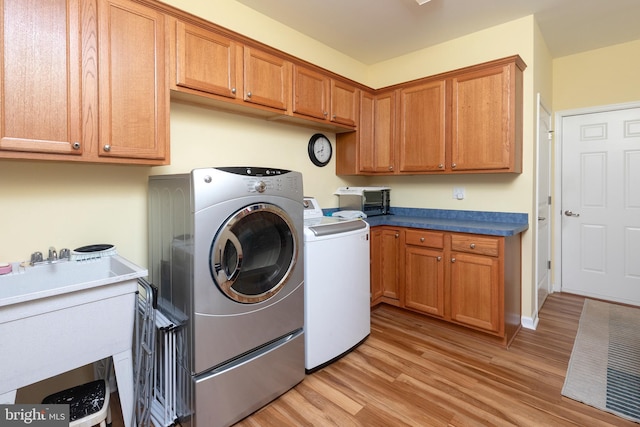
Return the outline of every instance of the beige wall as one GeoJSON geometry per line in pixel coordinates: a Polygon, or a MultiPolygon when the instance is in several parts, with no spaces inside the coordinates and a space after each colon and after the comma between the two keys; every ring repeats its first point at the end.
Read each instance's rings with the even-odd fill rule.
{"type": "Polygon", "coordinates": [[[640,100],[640,40],[621,44],[555,59],[553,63],[553,80],[554,84],[553,99],[553,108],[555,112],[588,107],[638,101],[640,100]]]}
{"type": "MultiPolygon", "coordinates": [[[[176,103],[171,105],[171,141],[172,165],[164,167],[112,166],[0,160],[0,223],[4,224],[0,244],[0,262],[24,260],[35,250],[46,251],[50,245],[72,248],[91,243],[114,243],[122,255],[143,266],[147,265],[147,214],[146,185],[149,174],[184,172],[196,167],[249,164],[300,170],[305,175],[305,194],[317,197],[324,207],[337,207],[337,199],[332,194],[336,187],[343,185],[389,184],[392,188],[393,206],[519,212],[534,217],[535,159],[535,94],[539,91],[556,110],[640,99],[637,77],[640,73],[640,41],[552,60],[532,16],[523,18],[439,45],[368,67],[261,15],[232,0],[214,0],[206,2],[166,0],[170,4],[370,86],[378,87],[519,53],[528,66],[524,76],[524,173],[516,175],[426,176],[378,178],[340,178],[334,174],[335,157],[326,168],[316,168],[307,159],[306,147],[309,137],[319,130],[257,119],[176,103]],[[464,186],[468,197],[461,201],[452,199],[453,186],[464,186]]],[[[523,316],[533,316],[533,242],[531,229],[523,235],[523,316]]],[[[328,133],[329,138],[335,142],[335,134],[328,133]]]]}
{"type": "MultiPolygon", "coordinates": [[[[396,206],[503,211],[531,213],[530,193],[532,176],[533,152],[531,118],[533,114],[533,17],[525,18],[368,68],[283,26],[252,12],[233,0],[218,0],[210,2],[190,2],[174,0],[169,3],[327,68],[370,85],[385,85],[519,53],[529,67],[525,74],[524,174],[515,176],[437,177],[426,176],[382,179],[340,178],[334,175],[334,160],[325,169],[312,166],[305,155],[308,138],[318,130],[248,118],[203,108],[173,103],[171,111],[171,166],[157,168],[11,161],[0,160],[0,181],[5,187],[0,219],[7,226],[0,247],[0,261],[25,261],[34,250],[45,251],[50,245],[73,248],[90,243],[114,243],[122,255],[143,266],[147,266],[146,217],[146,183],[148,174],[184,172],[196,167],[235,164],[256,164],[301,170],[305,177],[305,194],[317,197],[324,207],[337,207],[337,198],[331,194],[339,186],[383,182],[393,185],[392,204],[396,206]],[[462,201],[453,200],[451,193],[454,185],[466,186],[467,198],[462,201]]],[[[523,265],[524,289],[530,289],[531,243],[525,233],[523,265]]],[[[327,135],[335,142],[335,134],[327,135]]]]}
{"type": "MultiPolygon", "coordinates": [[[[163,0],[163,2],[253,39],[312,63],[326,68],[343,76],[366,84],[367,66],[313,39],[275,21],[234,0],[212,0],[200,1],[178,0],[163,0]]],[[[329,31],[331,23],[326,23],[329,31]]]]}

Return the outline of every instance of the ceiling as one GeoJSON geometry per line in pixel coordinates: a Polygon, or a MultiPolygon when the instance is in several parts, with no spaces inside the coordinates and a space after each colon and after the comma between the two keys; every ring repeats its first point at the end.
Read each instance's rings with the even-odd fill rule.
{"type": "Polygon", "coordinates": [[[553,58],[625,42],[640,39],[640,0],[431,0],[421,6],[413,0],[238,0],[237,1],[346,55],[368,65],[383,61],[526,16],[534,14],[553,58]]]}

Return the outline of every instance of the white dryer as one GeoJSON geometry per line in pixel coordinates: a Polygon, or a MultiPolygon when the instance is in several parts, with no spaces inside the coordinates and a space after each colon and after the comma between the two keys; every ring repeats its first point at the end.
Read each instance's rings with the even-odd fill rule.
{"type": "Polygon", "coordinates": [[[305,371],[309,373],[328,365],[356,347],[370,335],[370,259],[369,224],[361,219],[344,219],[324,216],[315,198],[304,198],[304,223],[305,333],[305,371]]]}

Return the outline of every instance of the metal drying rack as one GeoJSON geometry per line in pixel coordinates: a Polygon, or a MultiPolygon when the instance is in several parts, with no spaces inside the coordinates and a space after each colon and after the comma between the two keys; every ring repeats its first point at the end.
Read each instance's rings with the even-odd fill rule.
{"type": "Polygon", "coordinates": [[[158,309],[157,300],[157,288],[143,279],[139,279],[135,336],[134,358],[135,362],[134,373],[135,377],[136,417],[137,425],[141,427],[166,427],[178,424],[178,419],[190,413],[188,402],[189,394],[189,382],[184,370],[179,368],[180,352],[184,345],[185,336],[184,322],[175,321],[158,309]]]}
{"type": "Polygon", "coordinates": [[[136,408],[135,413],[137,425],[141,427],[147,427],[151,425],[152,389],[154,374],[156,331],[157,290],[149,282],[141,278],[138,282],[137,312],[135,318],[134,375],[135,379],[134,386],[134,395],[136,399],[136,408]]]}

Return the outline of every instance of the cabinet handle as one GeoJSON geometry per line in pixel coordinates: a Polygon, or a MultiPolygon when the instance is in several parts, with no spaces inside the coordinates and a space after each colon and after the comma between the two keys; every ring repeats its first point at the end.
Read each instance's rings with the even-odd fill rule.
{"type": "Polygon", "coordinates": [[[442,258],[441,256],[438,256],[437,259],[438,262],[440,262],[442,258]]]}
{"type": "Polygon", "coordinates": [[[458,167],[457,166],[457,164],[456,163],[452,163],[451,167],[454,168],[458,167]]]}
{"type": "Polygon", "coordinates": [[[392,171],[393,170],[393,166],[391,164],[389,167],[388,165],[388,170],[392,171]]]}
{"type": "Polygon", "coordinates": [[[440,169],[444,168],[444,166],[441,162],[439,165],[438,163],[438,168],[440,169]]]}
{"type": "Polygon", "coordinates": [[[111,146],[107,144],[103,146],[103,148],[105,152],[109,152],[111,150],[111,146]]]}
{"type": "Polygon", "coordinates": [[[456,259],[455,258],[451,258],[451,263],[455,263],[456,261],[456,259]]]}
{"type": "Polygon", "coordinates": [[[425,240],[424,236],[423,238],[422,236],[420,239],[420,242],[424,242],[425,240]]]}
{"type": "Polygon", "coordinates": [[[328,112],[324,111],[323,114],[326,118],[328,116],[328,112]]]}
{"type": "Polygon", "coordinates": [[[470,246],[471,249],[475,249],[476,246],[475,243],[471,243],[470,246]]]}
{"type": "Polygon", "coordinates": [[[75,150],[79,150],[81,146],[82,145],[78,142],[74,142],[72,145],[72,148],[75,150]]]}
{"type": "Polygon", "coordinates": [[[232,88],[231,91],[232,94],[236,94],[237,91],[236,88],[232,88]]]}
{"type": "Polygon", "coordinates": [[[337,116],[334,114],[333,116],[332,114],[332,119],[335,120],[337,116]]]}
{"type": "Polygon", "coordinates": [[[399,238],[399,233],[395,233],[395,238],[399,238]]]}
{"type": "Polygon", "coordinates": [[[250,91],[248,92],[247,93],[247,98],[251,98],[252,94],[250,91]]]}

